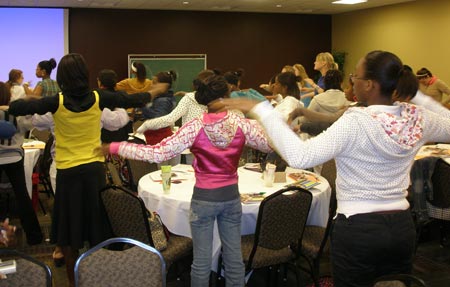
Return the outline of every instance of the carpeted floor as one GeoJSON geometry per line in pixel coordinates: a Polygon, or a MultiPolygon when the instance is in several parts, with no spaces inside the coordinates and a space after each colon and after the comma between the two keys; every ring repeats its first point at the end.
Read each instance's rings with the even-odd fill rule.
{"type": "MultiPolygon", "coordinates": [[[[432,223],[428,228],[427,233],[421,241],[418,247],[414,263],[414,268],[413,273],[424,280],[430,287],[441,287],[450,286],[450,246],[445,247],[439,246],[439,233],[437,224],[432,223]]],[[[45,195],[41,193],[40,197],[47,214],[43,213],[41,208],[37,209],[38,218],[46,240],[42,244],[31,246],[27,245],[24,234],[20,228],[20,224],[17,218],[14,218],[14,208],[9,206],[9,212],[12,216],[12,224],[19,226],[17,233],[17,249],[36,258],[45,263],[51,268],[53,277],[53,286],[60,287],[68,286],[65,266],[60,267],[56,267],[52,259],[53,245],[49,243],[49,237],[51,222],[51,218],[50,213],[52,209],[53,202],[53,198],[49,198],[45,195]]],[[[248,283],[248,287],[257,286],[265,286],[267,282],[268,269],[262,269],[254,272],[248,283]]],[[[321,274],[326,277],[331,275],[331,268],[328,257],[322,259],[321,270],[321,274]]],[[[167,286],[183,286],[183,283],[175,280],[175,278],[169,278],[167,286]]],[[[289,272],[287,286],[295,286],[295,277],[293,273],[289,272]]],[[[304,273],[302,277],[305,284],[309,285],[312,280],[304,273]]],[[[184,278],[186,282],[185,286],[189,286],[189,278],[184,278]]],[[[2,202],[2,197],[0,197],[0,208],[4,206],[2,202]]]]}

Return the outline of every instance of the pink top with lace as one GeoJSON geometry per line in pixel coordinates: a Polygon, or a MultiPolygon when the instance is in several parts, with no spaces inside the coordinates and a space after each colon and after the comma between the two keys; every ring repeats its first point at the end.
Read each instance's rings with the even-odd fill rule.
{"type": "Polygon", "coordinates": [[[271,152],[268,141],[262,128],[256,121],[242,118],[232,113],[224,112],[218,114],[210,113],[205,113],[202,118],[196,118],[181,127],[178,132],[153,146],[128,143],[111,143],[110,152],[118,154],[127,158],[152,162],[161,162],[169,159],[189,148],[195,156],[193,165],[196,175],[196,186],[200,188],[209,189],[217,188],[237,183],[238,178],[237,169],[242,150],[245,145],[266,152],[271,152]]]}

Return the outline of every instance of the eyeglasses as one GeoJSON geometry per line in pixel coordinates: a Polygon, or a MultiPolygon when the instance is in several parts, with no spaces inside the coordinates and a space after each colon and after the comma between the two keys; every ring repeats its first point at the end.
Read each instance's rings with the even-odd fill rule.
{"type": "Polygon", "coordinates": [[[357,77],[357,76],[353,74],[349,74],[349,76],[352,82],[353,81],[356,79],[357,80],[368,80],[367,78],[359,77],[357,77]]]}

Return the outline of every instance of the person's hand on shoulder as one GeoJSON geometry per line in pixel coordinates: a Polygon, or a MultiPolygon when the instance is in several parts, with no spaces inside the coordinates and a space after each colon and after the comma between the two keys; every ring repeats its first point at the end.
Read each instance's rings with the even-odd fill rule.
{"type": "Polygon", "coordinates": [[[295,119],[298,117],[303,116],[304,114],[303,112],[305,108],[298,108],[296,109],[290,113],[289,117],[288,118],[288,124],[289,124],[295,119]]]}
{"type": "Polygon", "coordinates": [[[180,96],[180,97],[184,96],[187,92],[183,91],[179,91],[175,93],[174,92],[174,96],[180,96]]]}

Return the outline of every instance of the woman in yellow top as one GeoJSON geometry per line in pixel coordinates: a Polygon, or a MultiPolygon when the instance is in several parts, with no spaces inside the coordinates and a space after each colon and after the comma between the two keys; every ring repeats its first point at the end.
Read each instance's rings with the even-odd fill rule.
{"type": "Polygon", "coordinates": [[[131,66],[131,74],[136,76],[134,77],[125,79],[121,81],[116,84],[116,90],[122,90],[129,94],[145,92],[149,90],[153,82],[149,79],[147,79],[147,74],[145,65],[139,62],[133,62],[131,66]]]}
{"type": "Polygon", "coordinates": [[[10,103],[9,110],[11,115],[44,114],[50,111],[54,117],[56,146],[55,160],[57,171],[55,201],[52,222],[52,241],[63,249],[69,281],[72,285],[74,280],[73,267],[79,251],[87,240],[92,247],[110,237],[111,233],[105,211],[100,201],[99,190],[106,185],[106,179],[104,165],[104,156],[95,148],[100,147],[101,114],[104,108],[114,109],[116,107],[143,107],[157,95],[167,91],[167,84],[154,84],[151,91],[143,93],[128,95],[118,92],[112,92],[104,90],[92,91],[89,86],[89,73],[83,57],[79,54],[68,54],[61,59],[57,72],[57,82],[62,89],[61,93],[36,100],[28,100],[20,99],[10,103]]]}

